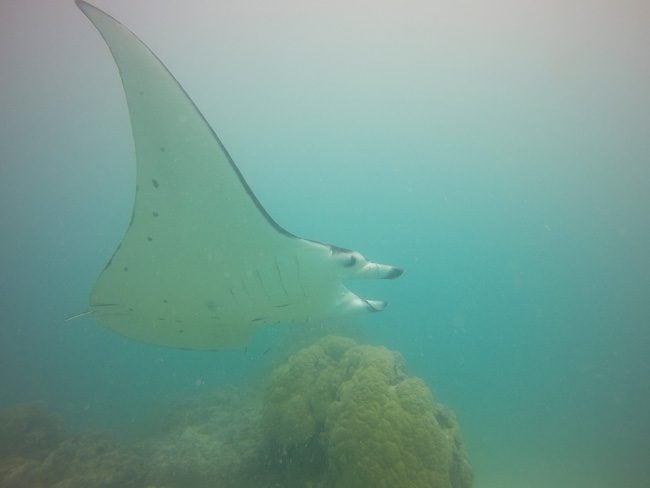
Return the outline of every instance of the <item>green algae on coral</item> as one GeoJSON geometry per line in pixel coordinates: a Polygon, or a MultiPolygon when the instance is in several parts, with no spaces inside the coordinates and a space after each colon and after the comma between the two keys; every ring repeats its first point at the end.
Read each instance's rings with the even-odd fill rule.
{"type": "Polygon", "coordinates": [[[385,348],[357,344],[350,339],[330,336],[299,352],[273,372],[267,390],[263,423],[270,448],[276,450],[275,466],[284,482],[293,485],[313,483],[336,487],[392,487],[396,486],[450,488],[469,488],[472,483],[471,469],[464,450],[457,423],[449,410],[435,402],[431,393],[422,380],[408,377],[402,356],[385,348]],[[322,456],[321,462],[314,462],[314,456],[322,456]]]}

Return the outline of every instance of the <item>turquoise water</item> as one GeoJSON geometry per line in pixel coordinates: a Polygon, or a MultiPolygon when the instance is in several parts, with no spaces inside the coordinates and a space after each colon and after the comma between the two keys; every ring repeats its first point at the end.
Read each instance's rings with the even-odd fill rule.
{"type": "MultiPolygon", "coordinates": [[[[405,275],[395,282],[351,284],[361,295],[390,301],[387,311],[350,324],[366,341],[401,351],[412,374],[424,378],[437,397],[457,413],[476,473],[475,487],[645,487],[648,483],[650,372],[650,192],[650,60],[648,53],[650,9],[641,2],[611,5],[606,2],[498,2],[489,5],[418,2],[335,2],[309,6],[301,2],[197,3],[191,11],[166,1],[96,2],[131,28],[159,55],[201,108],[269,213],[292,233],[362,251],[370,259],[404,267],[405,275]]],[[[106,426],[117,431],[137,428],[163,403],[226,385],[244,385],[263,377],[290,332],[283,328],[261,331],[246,350],[205,353],[169,350],[131,342],[101,328],[92,319],[64,322],[64,318],[84,310],[92,284],[120,239],[129,218],[134,174],[128,118],[115,68],[100,38],[71,2],[28,1],[0,3],[0,232],[0,364],[1,406],[40,399],[75,427],[106,426]]]]}

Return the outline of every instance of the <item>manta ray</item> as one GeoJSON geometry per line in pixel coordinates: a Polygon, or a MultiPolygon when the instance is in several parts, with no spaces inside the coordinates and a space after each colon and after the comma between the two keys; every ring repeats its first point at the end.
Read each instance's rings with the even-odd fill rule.
{"type": "Polygon", "coordinates": [[[258,327],[276,324],[303,324],[358,312],[375,312],[385,309],[385,301],[362,298],[345,288],[344,280],[357,278],[392,279],[402,275],[402,269],[369,261],[359,252],[296,236],[282,227],[268,214],[247,183],[220,140],[182,87],[153,52],[129,30],[111,16],[82,0],[74,1],[103,37],[118,68],[127,102],[135,150],[136,188],[131,219],[123,238],[101,273],[91,293],[88,312],[102,325],[132,339],[153,344],[186,349],[211,350],[244,345],[258,327]]]}

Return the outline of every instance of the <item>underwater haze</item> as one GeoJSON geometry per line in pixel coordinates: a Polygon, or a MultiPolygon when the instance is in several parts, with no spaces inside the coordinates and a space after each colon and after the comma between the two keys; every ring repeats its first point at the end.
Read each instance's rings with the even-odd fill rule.
{"type": "MultiPolygon", "coordinates": [[[[641,0],[461,1],[245,1],[98,0],[94,3],[135,32],[170,69],[217,133],[265,209],[282,226],[297,235],[362,251],[367,258],[405,269],[399,281],[348,284],[358,294],[390,302],[385,312],[346,320],[338,329],[403,354],[409,374],[423,378],[438,400],[455,411],[474,470],[476,488],[646,488],[650,482],[650,143],[650,3],[641,0]]],[[[128,226],[135,189],[134,150],[125,100],[117,70],[102,39],[71,0],[0,0],[0,408],[38,401],[64,418],[69,429],[107,428],[119,434],[145,430],[153,415],[169,403],[222,388],[256,385],[284,355],[299,326],[261,329],[246,348],[212,352],[175,350],[138,343],[112,333],[88,317],[66,322],[65,318],[87,310],[90,291],[128,226]]]]}

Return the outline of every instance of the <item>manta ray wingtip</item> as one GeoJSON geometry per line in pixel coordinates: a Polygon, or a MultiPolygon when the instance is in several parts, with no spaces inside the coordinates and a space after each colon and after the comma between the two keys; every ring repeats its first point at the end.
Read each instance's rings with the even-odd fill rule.
{"type": "Polygon", "coordinates": [[[401,276],[404,272],[404,270],[400,268],[394,267],[386,274],[385,279],[395,279],[401,276]]]}
{"type": "Polygon", "coordinates": [[[88,12],[90,12],[94,11],[104,13],[103,11],[91,4],[83,0],[73,0],[76,5],[84,14],[89,15],[88,12]]]}

